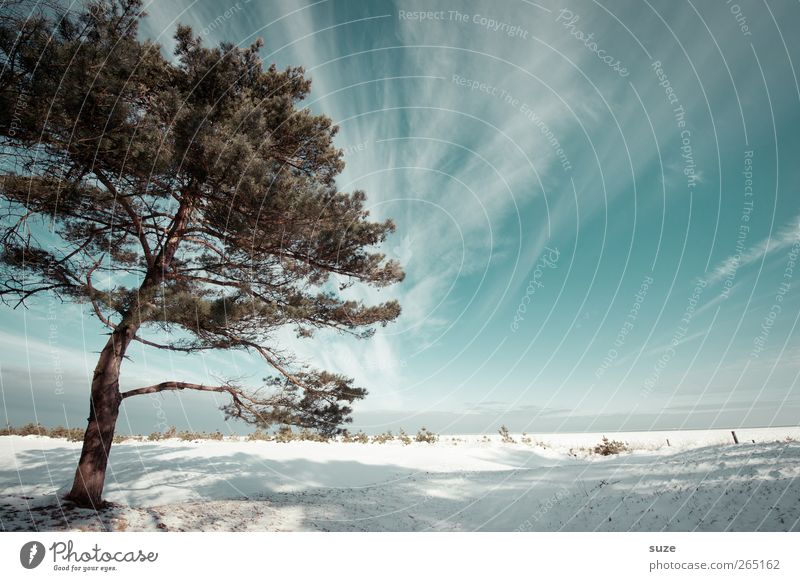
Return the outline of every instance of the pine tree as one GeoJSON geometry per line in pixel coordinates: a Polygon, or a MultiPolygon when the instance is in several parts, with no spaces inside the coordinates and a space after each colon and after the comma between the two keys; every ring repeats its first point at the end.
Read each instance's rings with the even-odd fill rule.
{"type": "Polygon", "coordinates": [[[9,3],[0,22],[0,165],[2,302],[17,307],[42,292],[85,304],[109,331],[91,382],[90,413],[74,483],[68,497],[80,506],[100,506],[106,467],[121,402],[130,397],[170,390],[212,391],[227,394],[226,415],[259,425],[293,425],[335,435],[350,418],[351,404],[367,394],[348,377],[307,367],[275,344],[274,332],[288,324],[304,337],[323,327],[365,338],[401,313],[396,300],[370,305],[342,297],[345,288],[360,283],[380,288],[403,280],[402,268],[376,249],[394,229],[392,221],[370,221],[363,192],[339,192],[334,181],[344,167],[342,152],[332,145],[337,128],[330,119],[299,107],[311,88],[302,68],[266,67],[259,58],[260,40],[246,49],[226,43],[206,48],[187,26],[177,27],[175,59],[164,58],[159,45],[136,38],[142,13],[142,0],[93,0],[76,13],[29,0],[9,3]],[[202,386],[177,380],[120,392],[119,373],[129,345],[136,340],[152,348],[190,353],[220,349],[244,350],[262,358],[271,371],[263,386],[255,389],[231,381],[202,386]]]}

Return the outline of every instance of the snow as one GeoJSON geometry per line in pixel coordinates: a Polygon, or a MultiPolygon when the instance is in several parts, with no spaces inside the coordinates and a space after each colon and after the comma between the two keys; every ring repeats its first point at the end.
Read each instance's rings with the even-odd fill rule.
{"type": "Polygon", "coordinates": [[[528,444],[514,433],[515,443],[503,443],[498,436],[445,436],[436,444],[391,442],[383,444],[239,441],[199,441],[127,442],[113,445],[104,496],[112,504],[98,513],[75,508],[59,499],[74,475],[81,444],[35,436],[0,437],[0,524],[3,530],[217,530],[469,531],[474,530],[521,531],[800,530],[800,428],[736,429],[740,444],[734,445],[729,430],[605,434],[628,443],[633,451],[606,457],[587,453],[604,434],[530,434],[528,444]]]}

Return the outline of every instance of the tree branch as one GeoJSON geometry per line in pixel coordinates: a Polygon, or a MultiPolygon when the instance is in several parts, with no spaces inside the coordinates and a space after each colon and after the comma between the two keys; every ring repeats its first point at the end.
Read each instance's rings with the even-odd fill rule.
{"type": "Polygon", "coordinates": [[[208,386],[200,384],[182,382],[171,381],[134,389],[121,393],[123,399],[134,396],[167,391],[190,389],[194,390],[212,392],[228,392],[233,396],[234,394],[238,395],[242,394],[241,389],[231,386],[208,386]]]}
{"type": "Polygon", "coordinates": [[[119,194],[112,182],[99,170],[95,170],[95,173],[103,184],[114,196],[115,201],[120,204],[130,219],[136,231],[139,240],[145,255],[146,261],[149,267],[153,265],[153,257],[144,229],[142,222],[127,199],[119,194]]]}
{"type": "Polygon", "coordinates": [[[275,407],[287,405],[291,403],[284,398],[279,397],[271,398],[261,398],[254,394],[248,394],[240,387],[230,384],[215,386],[183,382],[169,381],[123,392],[120,397],[124,400],[129,397],[166,391],[180,391],[186,389],[198,391],[228,393],[232,399],[232,404],[223,408],[230,415],[244,419],[249,418],[256,422],[269,423],[269,417],[275,407]],[[249,417],[244,414],[251,414],[249,417]]]}
{"type": "Polygon", "coordinates": [[[98,318],[103,324],[112,329],[116,329],[116,326],[107,318],[103,315],[95,299],[95,290],[92,284],[92,276],[94,272],[102,262],[104,256],[101,256],[88,271],[86,277],[86,281],[89,299],[95,313],[98,318]]]}
{"type": "Polygon", "coordinates": [[[188,345],[184,346],[175,344],[165,344],[147,340],[137,335],[132,339],[147,346],[148,346],[163,350],[167,350],[188,353],[193,353],[206,350],[216,349],[218,348],[222,349],[223,347],[214,344],[206,345],[188,345]]]}

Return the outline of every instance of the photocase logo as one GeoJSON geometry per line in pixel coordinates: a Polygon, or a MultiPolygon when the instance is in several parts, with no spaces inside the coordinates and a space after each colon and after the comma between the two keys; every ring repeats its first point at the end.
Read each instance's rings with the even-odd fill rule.
{"type": "Polygon", "coordinates": [[[24,544],[20,551],[20,561],[23,567],[27,569],[33,569],[40,565],[45,556],[45,548],[43,544],[37,541],[32,541],[24,544]]]}

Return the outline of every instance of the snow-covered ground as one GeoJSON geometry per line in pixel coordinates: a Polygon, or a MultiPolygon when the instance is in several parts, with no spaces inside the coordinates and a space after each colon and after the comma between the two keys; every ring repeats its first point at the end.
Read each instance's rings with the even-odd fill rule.
{"type": "Polygon", "coordinates": [[[99,513],[74,508],[59,500],[59,493],[71,482],[81,445],[37,436],[0,437],[0,524],[3,530],[365,530],[369,531],[484,530],[520,531],[667,530],[800,530],[800,428],[737,429],[740,445],[733,444],[730,430],[605,434],[629,443],[634,451],[604,458],[585,451],[599,442],[602,434],[529,435],[532,441],[503,443],[498,436],[445,436],[437,444],[392,442],[383,444],[293,442],[203,441],[127,442],[113,446],[105,496],[113,504],[99,513]]]}

